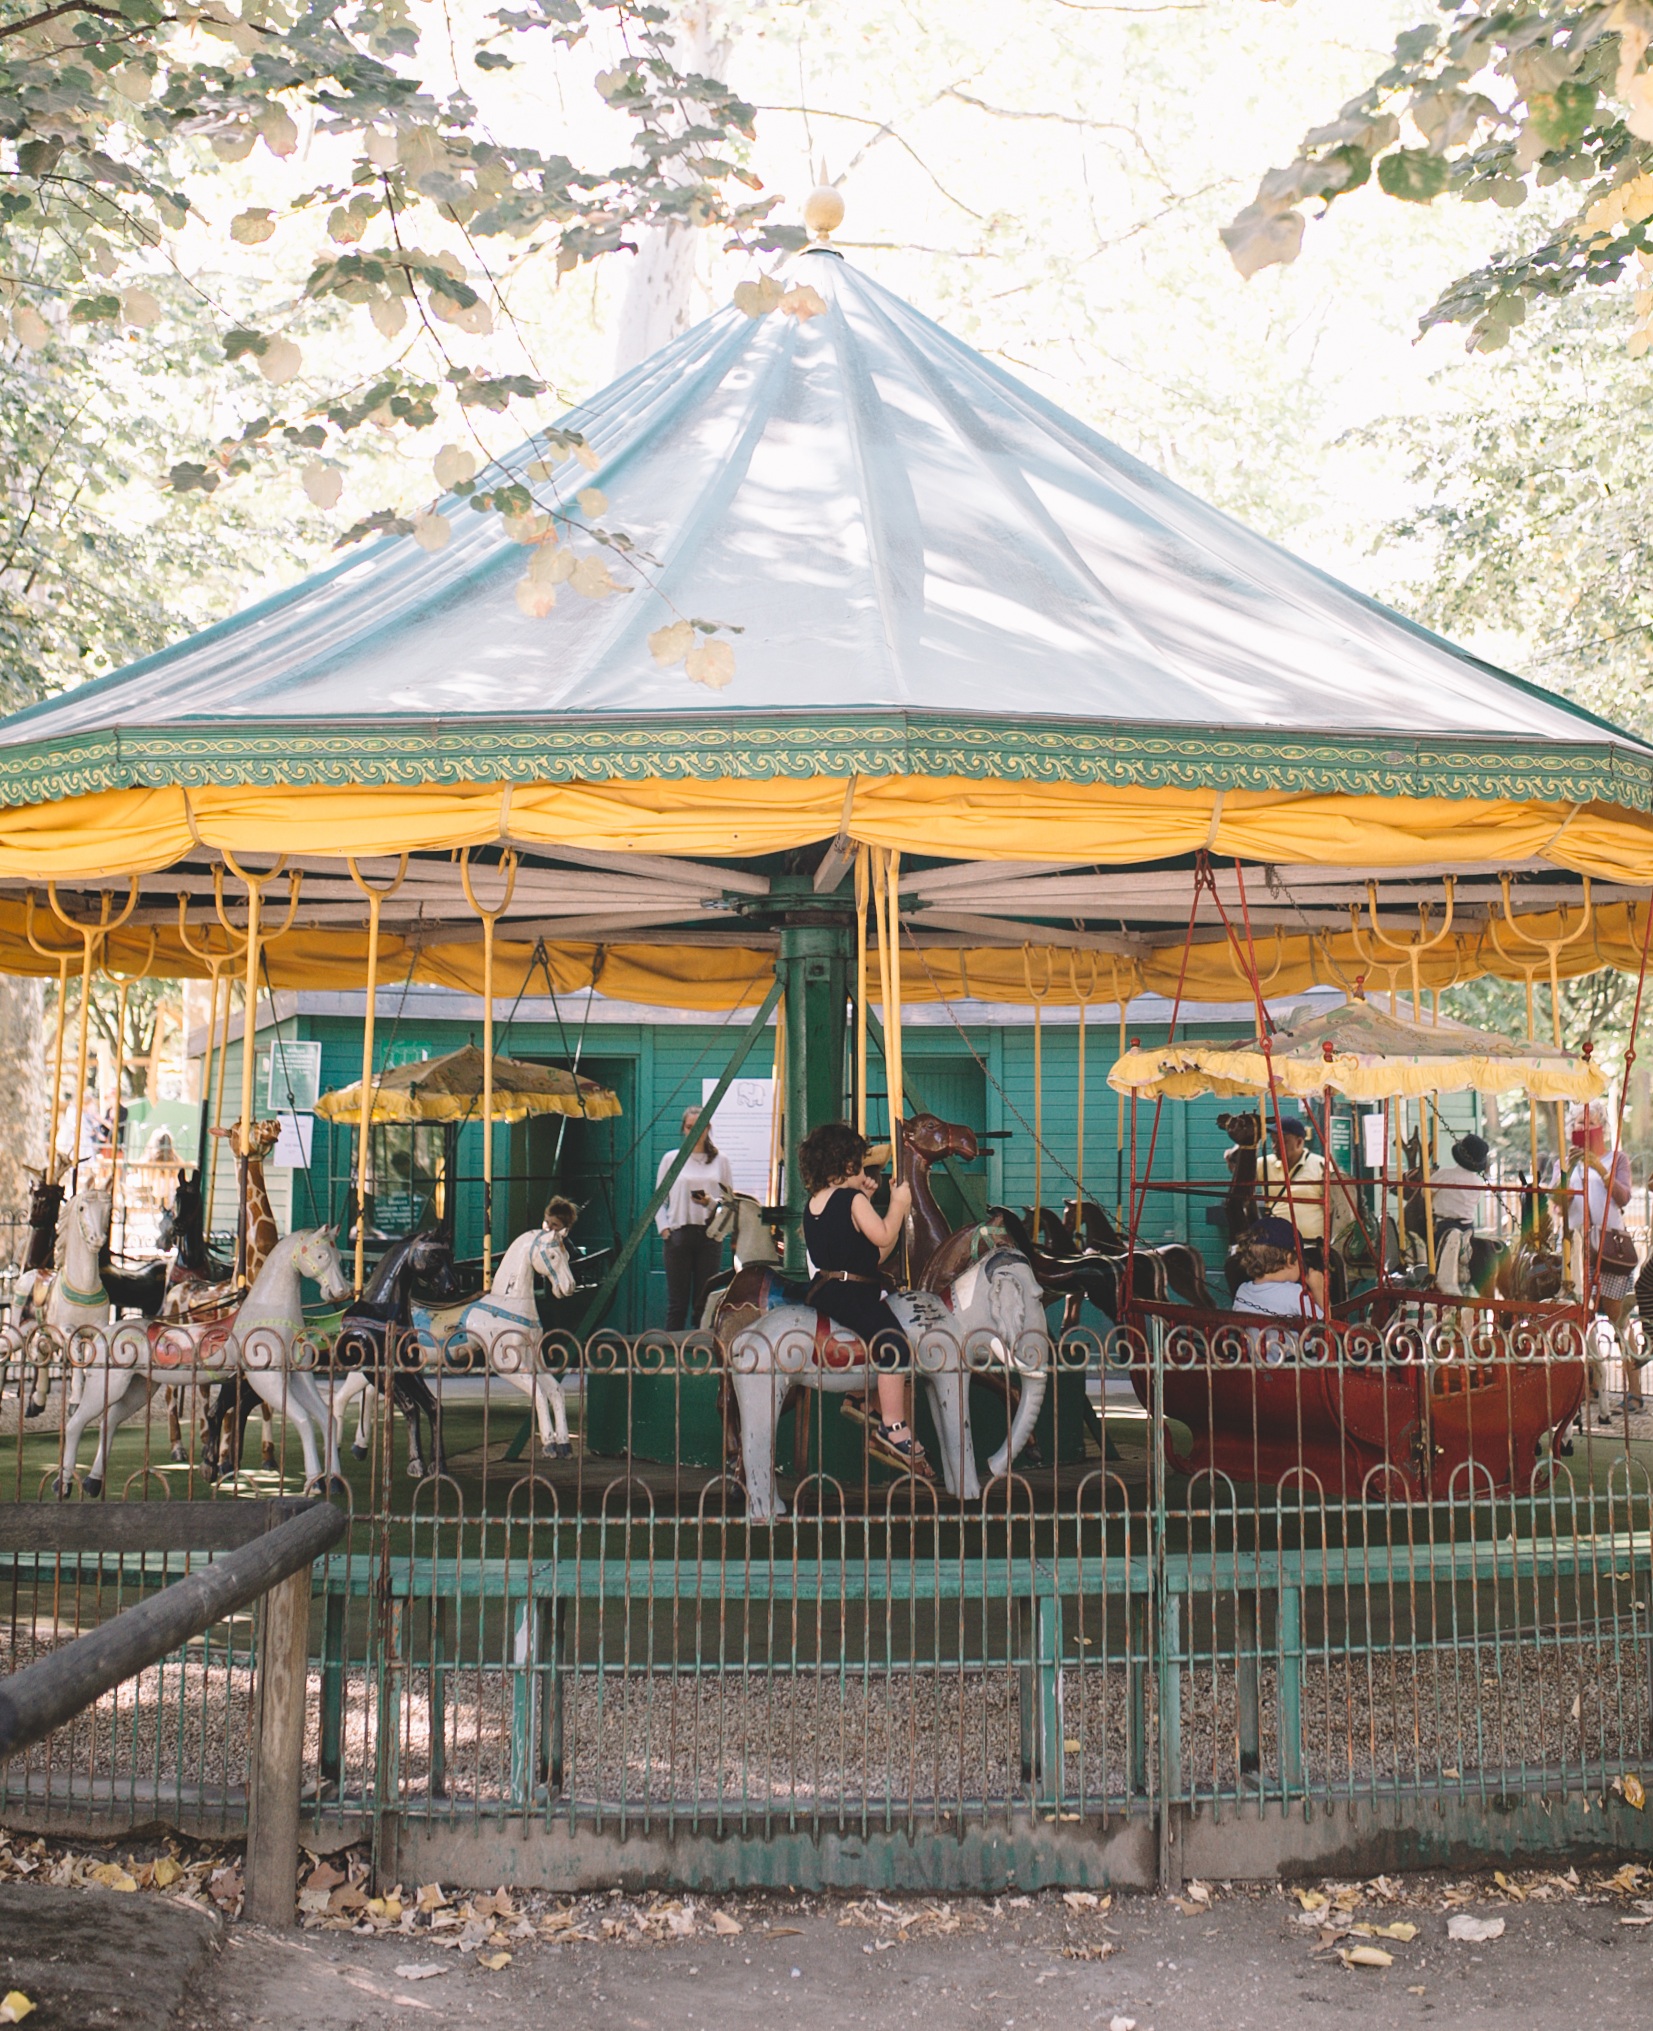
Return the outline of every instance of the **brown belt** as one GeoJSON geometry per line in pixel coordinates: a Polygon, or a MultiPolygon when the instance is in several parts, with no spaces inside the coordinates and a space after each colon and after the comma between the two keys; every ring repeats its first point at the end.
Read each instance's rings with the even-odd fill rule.
{"type": "Polygon", "coordinates": [[[867,1274],[839,1270],[818,1272],[814,1281],[836,1281],[869,1285],[881,1288],[887,1287],[887,1280],[883,1273],[867,1274]]]}

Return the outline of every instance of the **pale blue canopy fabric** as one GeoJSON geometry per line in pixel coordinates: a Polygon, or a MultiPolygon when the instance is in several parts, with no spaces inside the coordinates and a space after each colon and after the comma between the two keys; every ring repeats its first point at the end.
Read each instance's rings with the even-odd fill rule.
{"type": "MultiPolygon", "coordinates": [[[[1568,794],[1566,768],[1583,761],[1590,795],[1612,774],[1618,802],[1647,804],[1653,751],[1562,700],[1493,669],[1293,558],[1119,450],[824,249],[794,265],[828,307],[811,319],[722,311],[568,417],[599,455],[596,474],[566,460],[537,495],[571,508],[577,489],[595,483],[609,496],[605,519],[648,559],[635,574],[610,551],[615,578],[635,589],[599,603],[561,587],[553,614],[530,618],[513,597],[529,556],[490,515],[446,499],[453,541],[430,555],[409,537],[384,540],[175,648],[0,723],[0,755],[74,750],[99,733],[124,744],[129,760],[108,781],[162,781],[168,740],[187,737],[198,754],[215,728],[301,729],[435,724],[450,738],[468,727],[564,727],[621,719],[797,716],[818,727],[901,714],[979,725],[983,742],[1043,723],[1186,742],[1224,730],[1251,737],[1284,765],[1293,742],[1375,738],[1361,788],[1419,786],[1380,778],[1432,746],[1462,752],[1471,776],[1498,750],[1520,751],[1554,794],[1568,794]],[[678,614],[727,624],[737,660],[733,682],[715,693],[654,662],[646,638],[678,614]]],[[[483,482],[523,472],[544,450],[530,442],[483,482]]]]}

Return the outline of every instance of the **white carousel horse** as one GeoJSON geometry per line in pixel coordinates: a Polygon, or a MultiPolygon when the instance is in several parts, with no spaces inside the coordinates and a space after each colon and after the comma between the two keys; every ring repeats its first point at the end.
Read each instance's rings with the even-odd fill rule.
{"type": "MultiPolygon", "coordinates": [[[[77,1406],[82,1399],[87,1369],[73,1358],[75,1336],[87,1329],[102,1330],[108,1323],[111,1302],[102,1282],[101,1255],[111,1232],[112,1202],[108,1188],[88,1185],[65,1205],[58,1232],[61,1263],[43,1289],[38,1281],[35,1290],[36,1334],[41,1330],[70,1350],[67,1384],[69,1403],[77,1406]]],[[[45,1409],[53,1374],[49,1363],[36,1367],[32,1394],[24,1415],[35,1418],[45,1409]]]]}
{"type": "MultiPolygon", "coordinates": [[[[294,1361],[294,1345],[303,1330],[301,1276],[313,1279],[330,1302],[348,1297],[350,1291],[329,1228],[292,1233],[276,1244],[243,1304],[227,1327],[205,1329],[216,1341],[224,1375],[238,1367],[258,1396],[293,1423],[302,1446],[307,1487],[326,1485],[338,1471],[338,1459],[333,1426],[314,1376],[294,1361]]],[[[135,1320],[113,1326],[97,1359],[87,1369],[84,1397],[65,1427],[57,1486],[65,1494],[73,1478],[79,1445],[88,1422],[100,1422],[100,1444],[84,1486],[88,1496],[101,1492],[113,1432],[161,1390],[176,1382],[180,1365],[195,1365],[203,1337],[199,1328],[135,1320]]]]}
{"type": "MultiPolygon", "coordinates": [[[[942,1293],[895,1292],[888,1302],[915,1347],[915,1372],[929,1384],[947,1491],[963,1501],[977,1501],[981,1493],[970,1425],[968,1375],[979,1350],[1019,1375],[1024,1385],[1006,1442],[989,1460],[990,1476],[1004,1474],[1031,1434],[1045,1396],[1051,1356],[1049,1328],[1039,1286],[1027,1261],[1014,1250],[1000,1247],[969,1267],[942,1293]]],[[[748,1518],[768,1522],[787,1513],[774,1482],[775,1432],[786,1395],[795,1384],[837,1394],[866,1391],[872,1379],[866,1347],[845,1328],[831,1326],[809,1305],[781,1305],[762,1314],[734,1335],[729,1351],[729,1379],[739,1411],[748,1518]]]]}
{"type": "Polygon", "coordinates": [[[749,1195],[733,1192],[721,1196],[706,1224],[707,1239],[720,1243],[733,1234],[735,1269],[718,1272],[707,1284],[698,1323],[702,1331],[712,1331],[718,1308],[735,1274],[741,1269],[756,1265],[779,1265],[782,1259],[770,1226],[765,1222],[759,1201],[749,1195]]]}
{"type": "MultiPolygon", "coordinates": [[[[435,1310],[414,1304],[413,1325],[421,1340],[439,1350],[445,1363],[455,1363],[463,1373],[468,1343],[481,1349],[487,1371],[525,1393],[537,1416],[542,1450],[551,1457],[566,1458],[572,1454],[564,1393],[556,1377],[538,1364],[536,1356],[541,1330],[535,1300],[534,1275],[545,1275],[555,1296],[565,1299],[576,1289],[576,1278],[569,1260],[565,1229],[543,1226],[518,1236],[503,1254],[488,1295],[459,1307],[435,1310]]],[[[357,1446],[364,1436],[358,1425],[357,1446]]]]}

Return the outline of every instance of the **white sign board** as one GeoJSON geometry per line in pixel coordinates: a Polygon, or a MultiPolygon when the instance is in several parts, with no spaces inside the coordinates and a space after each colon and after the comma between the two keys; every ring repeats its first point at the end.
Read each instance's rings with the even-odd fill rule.
{"type": "Polygon", "coordinates": [[[280,1135],[265,1163],[270,1168],[310,1168],[315,1118],[311,1115],[283,1112],[280,1116],[280,1135]]]}
{"type": "Polygon", "coordinates": [[[1368,1172],[1381,1174],[1386,1164],[1386,1140],[1387,1118],[1386,1111],[1362,1115],[1363,1158],[1368,1172]]]}
{"type": "Polygon", "coordinates": [[[322,1047],[319,1041],[295,1041],[283,1038],[256,1047],[254,1071],[257,1108],[267,1118],[288,1110],[310,1111],[315,1107],[320,1089],[322,1047]]]}
{"type": "MultiPolygon", "coordinates": [[[[774,1084],[771,1078],[738,1078],[732,1082],[711,1124],[712,1142],[729,1161],[736,1191],[751,1196],[763,1204],[769,1200],[774,1084]]],[[[708,1077],[702,1081],[702,1100],[709,1099],[718,1082],[708,1077]]]]}

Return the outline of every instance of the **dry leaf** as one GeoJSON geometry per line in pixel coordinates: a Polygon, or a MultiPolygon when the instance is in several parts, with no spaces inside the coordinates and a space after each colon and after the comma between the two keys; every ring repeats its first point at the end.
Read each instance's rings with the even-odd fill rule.
{"type": "Polygon", "coordinates": [[[515,603],[523,614],[532,619],[543,619],[552,612],[556,604],[556,592],[554,586],[538,581],[530,574],[518,581],[514,589],[515,603]]]}
{"type": "Polygon", "coordinates": [[[431,1883],[420,1887],[417,1900],[417,1907],[420,1912],[428,1914],[444,1907],[448,1901],[439,1883],[431,1883]]]}
{"type": "Polygon", "coordinates": [[[268,103],[254,123],[271,153],[279,157],[289,156],[296,150],[298,139],[298,129],[290,114],[281,106],[268,103]]]}
{"type": "Polygon", "coordinates": [[[137,1880],[118,1863],[108,1862],[93,1868],[89,1873],[91,1881],[102,1887],[117,1891],[128,1892],[137,1890],[137,1880]]]}
{"type": "Polygon", "coordinates": [[[235,215],[230,224],[230,237],[235,243],[249,246],[261,244],[272,237],[276,228],[274,216],[268,207],[248,208],[235,215]]]}
{"type": "Polygon", "coordinates": [[[1197,1879],[1188,1883],[1184,1886],[1185,1896],[1198,1906],[1209,1907],[1212,1901],[1210,1887],[1197,1879]]]}
{"type": "Polygon", "coordinates": [[[451,539],[452,529],[448,519],[433,511],[421,511],[413,517],[413,537],[420,547],[428,552],[434,553],[445,547],[451,539]]]}
{"type": "Polygon", "coordinates": [[[269,341],[258,361],[259,372],[270,385],[283,385],[295,378],[302,369],[302,355],[299,347],[292,339],[278,337],[269,341]]]}
{"type": "Polygon", "coordinates": [[[319,460],[312,460],[302,469],[301,482],[308,499],[317,507],[329,509],[336,505],[342,494],[345,479],[341,471],[319,460]]]}
{"type": "Polygon", "coordinates": [[[588,599],[601,600],[626,589],[612,578],[606,558],[595,554],[589,554],[578,558],[569,575],[569,582],[575,592],[588,599]]]}
{"type": "Polygon", "coordinates": [[[733,292],[733,302],[735,307],[754,320],[763,317],[780,305],[786,293],[778,280],[771,276],[764,275],[753,281],[746,281],[737,285],[733,292]]]}
{"type": "Polygon", "coordinates": [[[679,620],[654,631],[648,637],[648,645],[651,656],[661,667],[680,662],[695,643],[695,631],[691,623],[685,620],[679,620]]]}
{"type": "Polygon", "coordinates": [[[1468,1913],[1453,1913],[1448,1922],[1448,1938],[1465,1943],[1484,1943],[1498,1939],[1504,1934],[1506,1922],[1503,1917],[1483,1919],[1468,1913]]]}
{"type": "Polygon", "coordinates": [[[711,1915],[714,1932],[721,1936],[729,1937],[738,1936],[744,1931],[739,1921],[721,1911],[716,1911],[711,1915]]]}
{"type": "Polygon", "coordinates": [[[589,518],[594,520],[598,519],[606,512],[608,505],[607,497],[601,489],[596,487],[588,487],[579,491],[576,498],[581,511],[589,518]]]}
{"type": "Polygon", "coordinates": [[[1627,1803],[1638,1811],[1644,1809],[1646,1797],[1645,1789],[1639,1776],[1628,1772],[1622,1779],[1622,1793],[1627,1803]]]}
{"type": "Polygon", "coordinates": [[[1069,1943],[1062,1948],[1062,1957],[1073,1960],[1088,1961],[1101,1961],[1110,1957],[1118,1950],[1110,1940],[1101,1942],[1069,1943]]]}
{"type": "Polygon", "coordinates": [[[1294,1892],[1304,1912],[1317,1912],[1327,1908],[1328,1900],[1321,1891],[1298,1889],[1294,1892]]]}
{"type": "Polygon", "coordinates": [[[383,337],[394,339],[407,323],[408,311],[404,302],[398,297],[376,299],[370,307],[370,318],[383,337]]]}
{"type": "Polygon", "coordinates": [[[1409,1944],[1417,1935],[1418,1928],[1415,1924],[1405,1921],[1398,1921],[1388,1925],[1358,1924],[1350,1928],[1354,1933],[1366,1937],[1390,1939],[1409,1944]]]}
{"type": "Polygon", "coordinates": [[[1062,1892],[1063,1902],[1076,1911],[1094,1911],[1098,1906],[1099,1900],[1096,1893],[1082,1890],[1062,1892]]]}
{"type": "Polygon", "coordinates": [[[135,286],[123,292],[120,300],[122,318],[128,324],[139,329],[151,329],[159,320],[162,311],[160,301],[149,289],[135,286]]]}
{"type": "Polygon", "coordinates": [[[450,443],[442,446],[433,457],[433,473],[438,484],[445,492],[473,478],[477,469],[477,461],[473,453],[464,447],[450,443]]]}
{"type": "Polygon", "coordinates": [[[1387,1968],[1393,1965],[1394,1957],[1384,1949],[1363,1945],[1348,1949],[1339,1949],[1339,1957],[1345,1966],[1358,1967],[1387,1968]]]}
{"type": "Polygon", "coordinates": [[[393,131],[387,134],[369,128],[364,137],[364,147],[368,158],[375,167],[382,169],[395,168],[399,158],[399,136],[393,131]]]}
{"type": "Polygon", "coordinates": [[[798,285],[784,295],[778,306],[783,314],[794,316],[801,322],[826,313],[828,306],[818,292],[811,285],[798,285]]]}
{"type": "Polygon", "coordinates": [[[20,305],[12,314],[13,330],[19,342],[29,351],[40,351],[50,342],[51,330],[45,319],[31,305],[20,305]]]}
{"type": "Polygon", "coordinates": [[[510,1963],[513,1957],[509,1952],[500,1951],[490,1954],[477,1956],[477,1964],[497,1973],[510,1963]]]}
{"type": "Polygon", "coordinates": [[[168,1855],[158,1858],[152,1867],[151,1880],[156,1888],[164,1890],[183,1876],[184,1870],[173,1857],[168,1855]]]}
{"type": "Polygon", "coordinates": [[[11,2024],[21,2023],[37,2007],[29,1996],[20,1990],[11,1990],[0,2001],[0,2023],[11,2024]]]}
{"type": "Polygon", "coordinates": [[[588,443],[582,442],[574,446],[574,455],[580,464],[588,471],[596,471],[601,461],[594,449],[588,443]]]}
{"type": "Polygon", "coordinates": [[[413,1963],[398,1964],[394,1971],[398,1978],[407,1981],[417,1981],[444,1975],[451,1971],[449,1966],[441,1964],[413,1963]]]}
{"type": "Polygon", "coordinates": [[[735,659],[732,647],[726,642],[715,639],[703,639],[688,651],[684,662],[689,679],[715,690],[727,687],[735,672],[735,659]]]}

